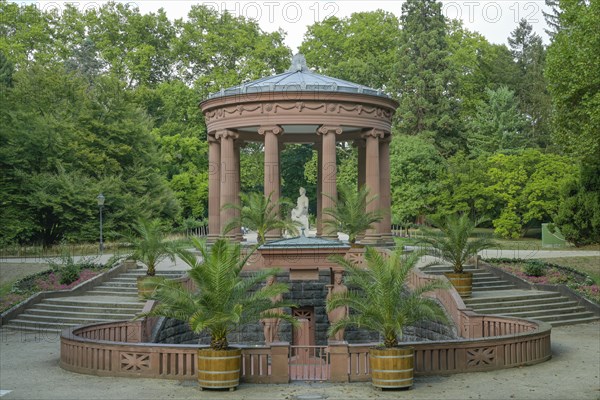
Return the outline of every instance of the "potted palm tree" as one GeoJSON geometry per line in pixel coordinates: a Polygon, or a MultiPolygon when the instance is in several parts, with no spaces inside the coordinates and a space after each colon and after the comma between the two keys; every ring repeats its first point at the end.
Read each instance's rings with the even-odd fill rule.
{"type": "Polygon", "coordinates": [[[352,289],[348,292],[331,295],[326,304],[327,313],[341,306],[349,306],[350,314],[331,325],[328,332],[329,336],[333,336],[338,330],[351,326],[376,331],[382,336],[383,342],[380,346],[370,349],[370,361],[372,382],[375,387],[384,388],[410,388],[413,383],[413,347],[400,347],[404,327],[423,320],[447,321],[446,315],[440,306],[432,299],[421,295],[432,290],[445,287],[444,283],[439,279],[410,292],[405,285],[410,271],[421,256],[417,251],[407,255],[402,253],[400,246],[388,256],[369,246],[365,252],[365,267],[339,256],[332,256],[331,259],[346,269],[347,275],[346,283],[352,289]]]}
{"type": "Polygon", "coordinates": [[[156,273],[156,266],[162,261],[167,258],[174,262],[177,254],[183,251],[180,244],[166,239],[163,227],[159,219],[148,220],[140,219],[133,228],[133,232],[129,234],[127,239],[134,251],[127,257],[141,262],[147,267],[146,276],[142,277],[138,277],[137,283],[138,289],[138,294],[142,297],[149,294],[150,289],[142,284],[147,277],[153,277],[156,273]]]}
{"type": "Polygon", "coordinates": [[[425,245],[429,254],[443,259],[451,264],[454,272],[445,274],[445,275],[461,296],[466,298],[471,296],[472,290],[472,273],[464,271],[464,267],[467,262],[481,250],[494,246],[494,241],[487,238],[471,238],[475,229],[484,219],[473,220],[466,214],[453,214],[440,219],[433,219],[429,221],[440,231],[423,228],[426,236],[417,242],[425,245]]]}
{"type": "Polygon", "coordinates": [[[229,209],[234,209],[239,211],[239,216],[229,221],[224,228],[224,232],[227,233],[235,228],[244,227],[257,232],[257,241],[259,245],[264,244],[266,240],[267,233],[276,229],[286,230],[292,235],[298,235],[298,231],[299,223],[281,217],[279,210],[290,204],[287,200],[281,199],[276,202],[271,201],[271,195],[265,196],[261,193],[254,192],[249,194],[240,193],[241,205],[233,204],[225,204],[222,208],[229,209]]]}
{"type": "Polygon", "coordinates": [[[367,205],[376,199],[376,197],[369,198],[369,191],[366,186],[362,186],[360,190],[357,190],[345,185],[338,188],[338,199],[333,199],[334,205],[323,210],[324,214],[331,218],[322,221],[330,233],[342,232],[348,234],[350,246],[355,247],[357,238],[371,228],[373,223],[379,222],[383,218],[381,210],[373,211],[366,211],[367,205]]]}
{"type": "Polygon", "coordinates": [[[187,274],[197,287],[197,291],[191,292],[184,288],[180,282],[157,277],[147,284],[154,288],[152,298],[158,302],[154,309],[137,317],[162,316],[186,321],[194,332],[199,333],[206,331],[210,334],[210,348],[198,349],[198,380],[201,388],[225,388],[234,389],[239,383],[241,356],[241,350],[230,347],[227,337],[230,332],[242,325],[258,321],[262,318],[278,318],[295,323],[291,315],[279,313],[279,308],[295,306],[279,296],[288,291],[288,285],[281,283],[273,283],[256,290],[260,283],[277,274],[277,269],[266,269],[255,272],[245,277],[241,276],[242,269],[252,252],[242,258],[240,245],[231,243],[221,237],[208,249],[205,243],[194,237],[193,244],[202,257],[197,258],[190,252],[179,255],[191,268],[187,274]],[[274,297],[280,300],[273,301],[274,297]]]}

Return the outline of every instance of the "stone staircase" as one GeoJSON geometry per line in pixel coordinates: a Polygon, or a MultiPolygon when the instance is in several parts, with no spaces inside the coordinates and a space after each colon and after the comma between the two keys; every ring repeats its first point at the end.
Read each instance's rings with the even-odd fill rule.
{"type": "MultiPolygon", "coordinates": [[[[535,290],[520,289],[510,282],[503,280],[487,270],[471,267],[464,270],[473,273],[473,288],[472,297],[464,300],[465,305],[472,308],[476,313],[508,316],[545,321],[553,326],[557,326],[591,322],[600,318],[570,298],[563,296],[558,292],[535,290]]],[[[422,271],[430,274],[437,275],[447,272],[451,272],[451,267],[437,265],[423,268],[422,271]]]]}
{"type": "MultiPolygon", "coordinates": [[[[515,285],[507,281],[501,279],[492,273],[482,269],[478,269],[474,267],[464,267],[464,272],[473,272],[473,293],[478,293],[483,292],[516,289],[515,285]]],[[[447,272],[452,272],[452,268],[447,265],[435,265],[422,268],[422,271],[434,275],[441,275],[447,272]]]]}
{"type": "MultiPolygon", "coordinates": [[[[80,325],[117,320],[129,320],[135,317],[143,308],[145,302],[138,299],[137,288],[137,277],[145,275],[146,269],[138,268],[120,274],[81,295],[55,298],[48,298],[28,308],[14,319],[8,321],[2,328],[13,329],[24,331],[40,331],[57,333],[66,328],[80,325]]],[[[180,277],[185,271],[157,271],[157,276],[164,276],[170,278],[180,277]]]]}

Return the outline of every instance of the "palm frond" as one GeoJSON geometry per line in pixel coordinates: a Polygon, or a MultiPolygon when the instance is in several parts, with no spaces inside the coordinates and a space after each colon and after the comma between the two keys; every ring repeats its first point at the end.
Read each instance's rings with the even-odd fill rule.
{"type": "Polygon", "coordinates": [[[466,262],[480,251],[487,248],[491,247],[495,244],[492,240],[485,238],[479,238],[471,239],[474,231],[478,224],[484,221],[483,219],[471,220],[467,214],[457,215],[450,215],[440,219],[431,219],[430,222],[440,231],[436,231],[427,228],[423,228],[425,235],[418,243],[426,246],[429,254],[441,258],[449,263],[453,266],[454,272],[461,273],[466,262]]]}
{"type": "MultiPolygon", "coordinates": [[[[227,333],[246,323],[259,320],[262,314],[274,308],[295,306],[286,300],[273,304],[271,298],[288,291],[288,286],[282,283],[276,283],[264,289],[259,289],[259,285],[269,276],[274,276],[279,272],[275,269],[263,270],[243,278],[241,274],[243,267],[255,248],[242,257],[240,244],[233,244],[224,239],[219,239],[209,248],[204,241],[194,238],[191,242],[201,255],[199,259],[188,253],[181,258],[191,267],[188,274],[199,290],[193,293],[187,291],[180,283],[164,279],[154,279],[151,284],[156,288],[151,297],[158,301],[158,306],[143,316],[155,316],[159,315],[186,321],[194,332],[209,331],[211,336],[211,343],[226,344],[227,333]]],[[[283,314],[278,317],[293,322],[291,316],[283,314]]]]}
{"type": "Polygon", "coordinates": [[[406,284],[410,271],[416,264],[420,257],[420,252],[407,255],[403,254],[401,246],[388,256],[370,247],[365,252],[366,270],[354,262],[345,259],[339,256],[333,256],[328,258],[344,268],[347,272],[346,283],[354,289],[346,293],[333,294],[327,301],[326,308],[328,312],[341,306],[348,306],[351,311],[349,316],[331,325],[329,329],[329,334],[333,334],[343,328],[349,326],[355,326],[372,330],[379,332],[384,338],[384,345],[394,346],[402,335],[402,330],[404,326],[423,320],[432,320],[445,321],[445,313],[434,300],[420,296],[424,293],[444,286],[441,282],[433,282],[412,292],[408,291],[406,284]]]}
{"type": "Polygon", "coordinates": [[[376,195],[370,198],[368,188],[364,185],[359,191],[345,185],[338,188],[338,198],[330,198],[334,202],[334,206],[323,209],[324,214],[330,217],[329,219],[324,219],[323,223],[329,234],[332,233],[342,232],[348,234],[350,243],[354,243],[359,235],[371,228],[374,223],[379,222],[383,217],[381,210],[373,211],[367,211],[367,206],[376,199],[376,195]]]}

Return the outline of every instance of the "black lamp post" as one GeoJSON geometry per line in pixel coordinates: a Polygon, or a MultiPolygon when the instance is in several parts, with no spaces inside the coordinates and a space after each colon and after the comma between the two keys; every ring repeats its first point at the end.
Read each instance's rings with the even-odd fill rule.
{"type": "Polygon", "coordinates": [[[100,232],[100,242],[99,247],[101,255],[103,252],[103,222],[102,213],[105,200],[105,198],[101,192],[97,197],[97,203],[99,207],[99,212],[100,232]]]}

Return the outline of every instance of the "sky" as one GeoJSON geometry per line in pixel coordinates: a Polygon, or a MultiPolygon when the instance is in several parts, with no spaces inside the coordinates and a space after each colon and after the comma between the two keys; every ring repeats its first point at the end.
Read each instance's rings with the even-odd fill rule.
{"type": "MultiPolygon", "coordinates": [[[[226,10],[236,15],[241,15],[257,21],[264,31],[271,32],[280,28],[287,32],[285,43],[295,52],[303,39],[307,26],[331,16],[342,18],[349,16],[354,12],[371,11],[381,9],[400,16],[403,1],[388,0],[380,1],[361,0],[341,1],[312,0],[280,1],[275,0],[241,1],[218,0],[214,1],[147,0],[123,1],[138,6],[142,13],[154,12],[163,7],[170,19],[185,18],[191,6],[195,4],[201,4],[222,11],[226,10]]],[[[498,44],[507,43],[507,38],[523,17],[534,27],[534,31],[542,37],[546,44],[549,40],[544,31],[546,27],[543,15],[545,8],[545,0],[498,0],[492,1],[458,0],[454,1],[446,0],[442,2],[444,15],[452,19],[461,18],[468,29],[482,33],[490,42],[498,44]]],[[[36,3],[41,9],[59,8],[64,7],[65,1],[51,0],[34,2],[30,1],[21,1],[25,3],[36,3]]],[[[91,1],[73,0],[68,2],[83,10],[98,7],[105,1],[91,1]]]]}

